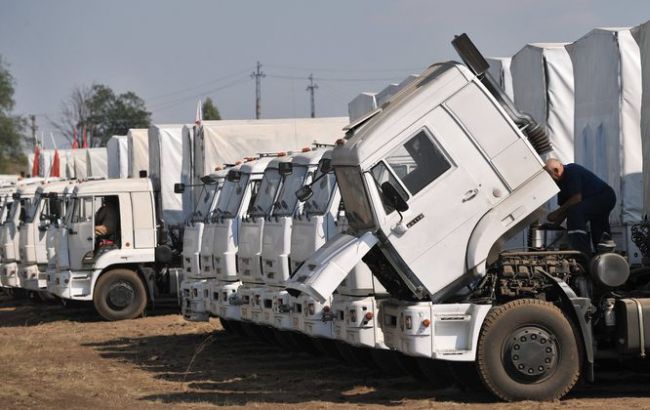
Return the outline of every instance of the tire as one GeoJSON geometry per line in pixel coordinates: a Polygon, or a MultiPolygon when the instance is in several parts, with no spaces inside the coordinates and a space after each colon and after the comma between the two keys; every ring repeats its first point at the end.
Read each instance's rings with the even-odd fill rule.
{"type": "Polygon", "coordinates": [[[531,400],[547,401],[560,399],[570,391],[580,377],[581,357],[575,330],[571,321],[566,318],[560,309],[548,302],[534,299],[520,299],[493,308],[486,317],[480,334],[477,353],[477,367],[481,380],[490,392],[505,401],[531,400]]]}
{"type": "Polygon", "coordinates": [[[109,321],[125,320],[143,316],[147,303],[147,292],[144,284],[136,272],[125,269],[115,269],[106,272],[101,275],[97,281],[94,294],[93,301],[96,311],[105,319],[109,321]]]}

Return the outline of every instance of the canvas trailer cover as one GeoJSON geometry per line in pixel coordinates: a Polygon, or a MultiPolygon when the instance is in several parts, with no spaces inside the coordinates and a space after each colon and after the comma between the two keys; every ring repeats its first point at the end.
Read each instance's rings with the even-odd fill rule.
{"type": "Polygon", "coordinates": [[[643,190],[644,194],[643,207],[643,215],[650,215],[650,20],[632,29],[632,34],[640,48],[642,84],[641,124],[643,173],[643,190]]]}
{"type": "Polygon", "coordinates": [[[139,178],[139,171],[148,171],[149,169],[148,129],[145,128],[141,129],[130,129],[127,134],[128,144],[128,171],[128,177],[132,177],[139,178]]]}
{"type": "Polygon", "coordinates": [[[514,100],[513,89],[513,83],[511,71],[511,57],[488,57],[486,59],[489,65],[488,71],[489,73],[509,98],[514,100]]]}
{"type": "Polygon", "coordinates": [[[641,101],[641,60],[639,47],[629,28],[598,28],[591,31],[577,41],[566,46],[573,64],[575,91],[575,161],[589,168],[613,187],[619,198],[612,214],[611,222],[616,225],[639,223],[642,210],[642,186],[641,101]]]}
{"type": "Polygon", "coordinates": [[[184,220],[182,199],[181,194],[174,193],[174,184],[182,182],[182,161],[183,155],[182,134],[183,124],[165,124],[163,125],[153,125],[149,128],[148,135],[149,165],[149,177],[151,178],[154,190],[160,192],[160,205],[164,221],[171,226],[182,226],[184,220]]]}
{"type": "Polygon", "coordinates": [[[129,168],[128,136],[119,136],[115,135],[110,138],[106,145],[108,162],[107,165],[107,173],[108,178],[128,178],[129,168]]]}

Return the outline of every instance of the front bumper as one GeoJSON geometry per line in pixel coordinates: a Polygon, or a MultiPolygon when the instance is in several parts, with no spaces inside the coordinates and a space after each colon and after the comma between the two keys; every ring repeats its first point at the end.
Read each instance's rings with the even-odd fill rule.
{"type": "Polygon", "coordinates": [[[181,287],[182,300],[181,307],[182,314],[185,320],[192,321],[209,321],[210,312],[208,308],[210,298],[208,284],[207,280],[203,279],[187,279],[182,282],[181,287]]]}
{"type": "Polygon", "coordinates": [[[66,270],[55,273],[55,283],[56,289],[54,294],[61,298],[74,300],[91,301],[92,299],[92,283],[93,271],[77,271],[66,270]]]}
{"type": "Polygon", "coordinates": [[[211,284],[211,311],[214,315],[227,320],[241,320],[241,305],[242,301],[239,293],[239,289],[241,286],[241,282],[227,282],[213,281],[211,284]]]}
{"type": "Polygon", "coordinates": [[[300,309],[302,314],[301,328],[297,330],[309,336],[318,338],[319,337],[330,339],[334,339],[333,325],[334,317],[333,313],[330,308],[332,299],[329,297],[323,305],[307,295],[303,294],[298,297],[297,303],[301,305],[300,309]]]}

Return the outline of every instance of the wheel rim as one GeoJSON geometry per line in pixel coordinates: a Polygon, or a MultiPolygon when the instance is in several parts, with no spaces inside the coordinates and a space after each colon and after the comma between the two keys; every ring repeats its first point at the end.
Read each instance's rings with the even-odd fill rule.
{"type": "Polygon", "coordinates": [[[132,304],[135,299],[135,290],[132,284],[126,281],[117,281],[110,285],[107,295],[107,302],[110,307],[115,310],[123,310],[132,304]]]}
{"type": "Polygon", "coordinates": [[[527,326],[513,331],[505,342],[503,352],[502,359],[506,370],[511,377],[520,382],[529,384],[540,382],[550,377],[555,371],[558,365],[559,353],[559,345],[554,334],[545,329],[535,326],[527,326]]]}

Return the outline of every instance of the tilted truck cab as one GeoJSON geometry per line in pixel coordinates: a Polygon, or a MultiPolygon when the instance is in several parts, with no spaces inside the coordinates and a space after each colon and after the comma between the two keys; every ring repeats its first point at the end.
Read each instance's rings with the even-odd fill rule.
{"type": "Polygon", "coordinates": [[[392,296],[392,301],[384,305],[379,319],[387,334],[386,344],[407,354],[451,362],[470,362],[488,389],[504,400],[552,400],[563,396],[573,387],[582,371],[588,380],[593,380],[593,364],[599,353],[624,360],[645,356],[645,339],[639,336],[650,320],[641,313],[650,302],[644,289],[648,278],[630,276],[629,265],[623,257],[603,247],[593,259],[576,251],[551,248],[501,252],[501,240],[539,218],[537,210],[558,192],[558,187],[544,169],[540,155],[552,149],[542,129],[531,118],[516,111],[511,102],[497,87],[486,72],[488,65],[464,34],[453,42],[472,71],[457,63],[436,64],[373,112],[349,126],[348,138],[338,141],[332,160],[351,228],[333,239],[304,263],[286,287],[295,295],[305,293],[324,302],[358,261],[363,260],[392,296]]]}

